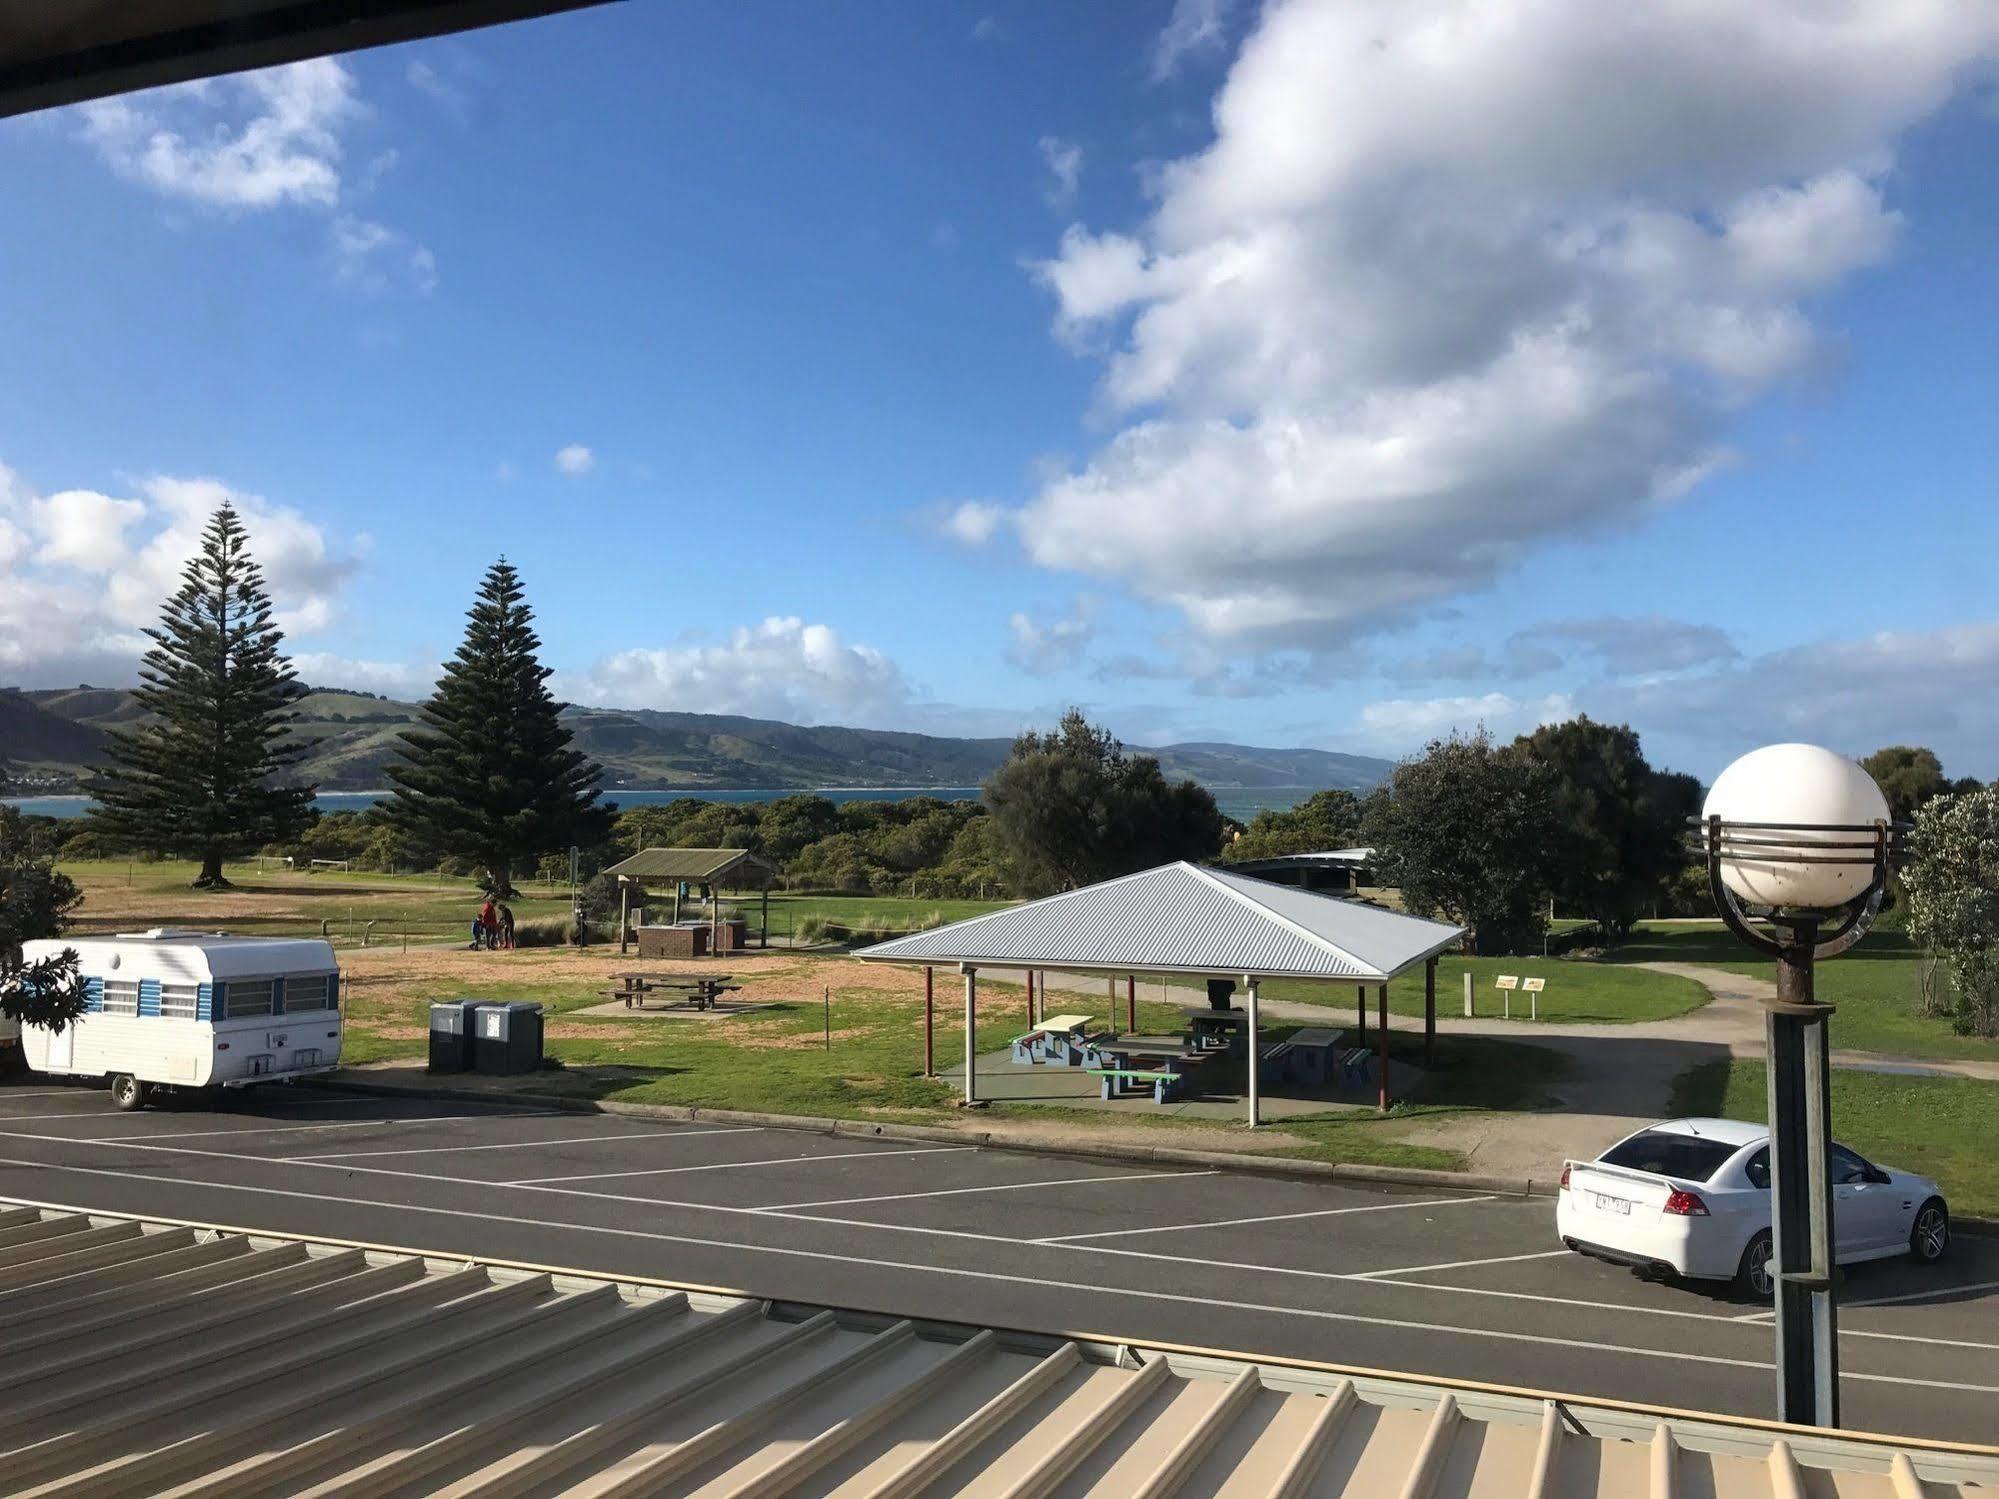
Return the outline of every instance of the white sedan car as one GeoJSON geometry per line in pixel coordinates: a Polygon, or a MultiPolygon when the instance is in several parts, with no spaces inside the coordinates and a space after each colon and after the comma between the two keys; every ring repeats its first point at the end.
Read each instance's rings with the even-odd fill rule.
{"type": "MultiPolygon", "coordinates": [[[[1731,1280],[1743,1295],[1766,1300],[1772,1295],[1769,1131],[1763,1126],[1722,1119],[1694,1118],[1660,1122],[1622,1139],[1595,1160],[1565,1162],[1557,1202],[1557,1227],[1562,1244],[1572,1251],[1632,1267],[1641,1274],[1731,1280]]],[[[1905,1254],[1925,1264],[1943,1259],[1950,1242],[1948,1207],[1934,1180],[1884,1168],[1835,1143],[1830,1162],[1836,1259],[1841,1265],[1905,1254]]]]}

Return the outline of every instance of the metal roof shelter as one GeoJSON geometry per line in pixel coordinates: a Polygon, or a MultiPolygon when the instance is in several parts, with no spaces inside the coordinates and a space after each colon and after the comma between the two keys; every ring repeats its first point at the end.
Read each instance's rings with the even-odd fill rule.
{"type": "Polygon", "coordinates": [[[1297,884],[1304,888],[1311,889],[1316,875],[1336,877],[1338,888],[1352,889],[1361,873],[1373,864],[1376,851],[1371,846],[1301,853],[1232,862],[1227,866],[1230,870],[1255,877],[1297,884]]]}
{"type": "Polygon", "coordinates": [[[1435,958],[1464,936],[1460,927],[1182,861],[863,948],[855,955],[866,961],[957,966],[965,978],[966,1101],[977,1103],[974,1034],[977,970],[992,967],[1127,975],[1147,972],[1239,980],[1246,986],[1249,1039],[1249,1122],[1259,1123],[1257,986],[1259,979],[1284,978],[1354,982],[1360,994],[1362,1040],[1366,1023],[1366,986],[1377,985],[1381,1106],[1387,1105],[1386,985],[1395,976],[1422,963],[1426,981],[1426,1047],[1435,1051],[1435,958]]]}
{"type": "Polygon", "coordinates": [[[0,1492],[51,1496],[260,1494],[416,1496],[701,1494],[706,1499],[907,1499],[966,1494],[1198,1499],[1251,1495],[1307,1499],[1441,1499],[1442,1494],[1611,1499],[1697,1494],[1720,1499],[1970,1499],[1999,1481],[1999,1449],[1837,1432],[1326,1364],[1132,1342],[1087,1332],[1012,1331],[752,1299],[741,1292],[226,1227],[0,1203],[0,1284],[7,1299],[7,1357],[0,1370],[0,1492]]]}
{"type": "Polygon", "coordinates": [[[762,942],[768,946],[769,916],[769,891],[779,875],[776,866],[744,849],[646,848],[603,871],[618,877],[620,891],[619,953],[629,950],[631,893],[636,888],[643,894],[646,884],[671,882],[674,886],[674,921],[680,922],[683,886],[702,885],[709,905],[711,928],[719,921],[716,893],[723,886],[762,890],[762,942]]]}
{"type": "Polygon", "coordinates": [[[599,3],[603,0],[0,0],[0,118],[118,93],[529,18],[599,3]]]}

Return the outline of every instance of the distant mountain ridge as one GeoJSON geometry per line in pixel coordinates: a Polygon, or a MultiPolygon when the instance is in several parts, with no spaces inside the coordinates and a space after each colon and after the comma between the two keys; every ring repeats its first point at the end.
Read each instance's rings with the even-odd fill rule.
{"type": "MultiPolygon", "coordinates": [[[[806,726],[728,715],[573,707],[564,712],[579,749],[604,766],[606,785],[650,789],[808,789],[818,787],[968,786],[979,784],[1008,754],[1010,738],[960,738],[839,726],[806,726]]],[[[127,690],[83,688],[34,691],[0,689],[0,762],[41,776],[73,780],[101,759],[109,728],[142,716],[127,690]]],[[[327,791],[382,789],[397,735],[417,722],[417,706],[361,692],[315,688],[299,701],[296,734],[311,745],[297,775],[327,791]]],[[[1273,749],[1201,741],[1142,750],[1158,757],[1166,774],[1218,788],[1330,787],[1364,791],[1379,783],[1393,767],[1385,759],[1306,749],[1273,749]]]]}

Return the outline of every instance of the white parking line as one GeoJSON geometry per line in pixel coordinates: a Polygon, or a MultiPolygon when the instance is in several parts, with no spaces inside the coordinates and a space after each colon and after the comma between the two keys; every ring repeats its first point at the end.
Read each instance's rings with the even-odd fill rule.
{"type": "Polygon", "coordinates": [[[1058,1245],[1092,1239],[1250,1225],[1320,1217],[1498,1200],[1491,1196],[1478,1196],[1392,1202],[1184,1224],[1105,1231],[1034,1239],[1030,1242],[1039,1245],[1058,1245]]]}
{"type": "MultiPolygon", "coordinates": [[[[396,1211],[723,1250],[739,1257],[746,1252],[1025,1286],[1047,1291],[1049,1282],[1043,1277],[864,1257],[845,1253],[799,1249],[786,1246],[746,1246],[732,1241],[638,1229],[581,1225],[566,1221],[338,1196],[290,1189],[262,1188],[204,1181],[173,1184],[349,1206],[378,1207],[396,1211]]],[[[1717,1366],[1764,1370],[1773,1366],[1767,1361],[1661,1349],[1635,1349],[1625,1344],[1411,1320],[1125,1287],[1115,1294],[1140,1300],[1407,1330],[1717,1366]]],[[[1999,1395],[1999,1386],[1844,1371],[1845,1380],[1999,1395]]],[[[162,1179],[141,1173],[98,1168],[61,1167],[73,1173],[162,1184],[162,1179]]],[[[52,1210],[85,1213],[103,1209],[59,1203],[36,1203],[52,1210]]],[[[38,1169],[47,1164],[0,1157],[0,1165],[38,1169]]]]}
{"type": "MultiPolygon", "coordinates": [[[[496,1182],[377,1167],[343,1165],[339,1161],[305,1157],[271,1157],[241,1156],[230,1152],[169,1145],[149,1146],[139,1141],[79,1139],[22,1132],[0,1131],[0,1136],[64,1144],[120,1144],[172,1154],[198,1156],[242,1163],[279,1165],[294,1164],[355,1174],[377,1175],[415,1181],[477,1187],[507,1187],[524,1191],[674,1210],[705,1212],[728,1216],[748,1216],[844,1226],[931,1237],[945,1237],[995,1245],[1015,1246],[1024,1241],[999,1235],[922,1226],[878,1222],[794,1211],[781,1207],[747,1207],[604,1192],[577,1190],[553,1184],[570,1178],[546,1178],[535,1181],[496,1182]]],[[[1076,1253],[1106,1255],[1178,1265],[1193,1265],[1332,1282],[1355,1282],[1413,1290],[1484,1296],[1498,1299],[1548,1302],[1574,1309],[1592,1309],[1648,1317],[1663,1317],[1740,1325],[1750,1319],[1661,1307],[1651,1307],[1461,1286],[1398,1281],[1389,1277],[1421,1271],[1545,1258],[1570,1253],[1566,1250],[1371,1272],[1340,1272],[1116,1248],[1099,1244],[1074,1243],[1052,1240],[1031,1242],[1076,1253]]],[[[1843,1329],[1842,1336],[1988,1350],[1999,1345],[1947,1339],[1843,1329]]],[[[318,1194],[209,1181],[180,1183],[244,1192],[268,1191],[279,1196],[318,1197],[318,1194]]],[[[47,1169],[161,1182],[168,1179],[144,1174],[57,1164],[47,1169]]],[[[1933,1381],[1908,1380],[1884,1375],[1850,1375],[1879,1382],[1915,1384],[1982,1392],[1988,1387],[1933,1381]]],[[[408,1206],[411,1210],[526,1222],[539,1221],[429,1207],[353,1199],[384,1207],[408,1206]]],[[[1850,1306],[1885,1304],[1936,1294],[1926,1291],[1908,1296],[1845,1303],[1850,1306]]],[[[977,1147],[944,1147],[937,1150],[866,1152],[859,1154],[957,1153],[977,1147]]],[[[1353,1316],[1349,1320],[1415,1327],[1429,1326],[1421,1323],[1397,1323],[1394,1319],[1353,1316]]],[[[1630,1349],[1639,1356],[1692,1357],[1660,1349],[1630,1349]]],[[[780,1250],[760,1245],[737,1245],[743,1251],[802,1254],[807,1251],[780,1250]]],[[[753,1163],[726,1163],[722,1164],[788,1164],[798,1160],[833,1159],[837,1157],[800,1157],[753,1163]]],[[[1999,1287],[1999,1282],[1985,1282],[1946,1290],[1980,1291],[1999,1287]]],[[[571,1223],[547,1225],[568,1226],[587,1232],[627,1232],[571,1223]]],[[[1493,1330],[1462,1328],[1470,1336],[1505,1336],[1493,1330]]],[[[1157,1293],[1132,1290],[1129,1294],[1180,1299],[1157,1293]]],[[[938,1273],[957,1274],[979,1273],[937,1267],[938,1273]]],[[[0,1164],[25,1165],[46,1164],[0,1159],[0,1164]]],[[[856,1258],[855,1263],[889,1263],[856,1258]]],[[[351,1199],[324,1197],[318,1200],[343,1201],[351,1199]]],[[[1332,1315],[1305,1312],[1301,1315],[1332,1315]]],[[[1611,1345],[1577,1344],[1590,1347],[1611,1345]]],[[[700,1167],[668,1169],[696,1170],[700,1167]]]]}
{"type": "Polygon", "coordinates": [[[1565,1248],[1548,1251],[1392,1268],[1356,1273],[1354,1279],[1382,1279],[1431,1271],[1465,1268],[1566,1256],[1572,1252],[1565,1248]]]}
{"type": "MultiPolygon", "coordinates": [[[[341,1130],[434,1124],[487,1119],[488,1115],[447,1115],[356,1121],[331,1121],[304,1123],[285,1126],[263,1126],[136,1134],[129,1136],[79,1137],[76,1143],[142,1143],[147,1141],[224,1136],[234,1137],[286,1132],[341,1130]]],[[[544,1114],[532,1117],[548,1117],[544,1114]]]]}
{"type": "Polygon", "coordinates": [[[1219,1175],[1219,1170],[1119,1174],[1060,1179],[1048,1179],[1026,1182],[858,1197],[765,1205],[754,1210],[763,1213],[818,1207],[920,1199],[1070,1185],[1219,1175]]]}
{"type": "Polygon", "coordinates": [[[325,1152],[287,1157],[282,1159],[304,1161],[335,1160],[340,1159],[529,1148],[537,1146],[579,1145],[622,1140],[655,1139],[676,1139],[697,1136],[761,1132],[761,1127],[732,1127],[712,1129],[679,1131],[647,1131],[605,1136],[590,1136],[457,1146],[396,1148],[373,1150],[325,1152]]]}
{"type": "MultiPolygon", "coordinates": [[[[1841,1305],[1847,1308],[1879,1306],[1900,1304],[1954,1294],[1973,1293],[1999,1289],[1999,1280],[1975,1283],[1954,1285],[1942,1285],[1928,1290],[1884,1297],[1842,1300],[1841,1305]]],[[[1757,1315],[1771,1315],[1766,1312],[1757,1315]]]]}
{"type": "Polygon", "coordinates": [[[21,1098],[56,1097],[77,1097],[88,1096],[96,1090],[78,1088],[19,1090],[11,1088],[0,1088],[0,1102],[21,1098]]]}
{"type": "MultiPolygon", "coordinates": [[[[672,1167],[512,1180],[498,1184],[521,1187],[536,1187],[548,1183],[598,1180],[728,1170],[775,1165],[804,1164],[828,1161],[971,1151],[979,1147],[926,1147],[920,1148],[769,1158],[747,1161],[710,1163],[672,1167]]],[[[581,1193],[586,1196],[606,1196],[610,1194],[581,1193]]]]}

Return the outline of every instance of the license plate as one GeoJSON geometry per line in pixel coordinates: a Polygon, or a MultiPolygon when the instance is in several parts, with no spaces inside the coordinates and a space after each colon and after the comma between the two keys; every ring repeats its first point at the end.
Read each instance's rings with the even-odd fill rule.
{"type": "Polygon", "coordinates": [[[1594,1194],[1595,1207],[1600,1211],[1628,1216],[1631,1209],[1631,1201],[1601,1194],[1594,1194]]]}

